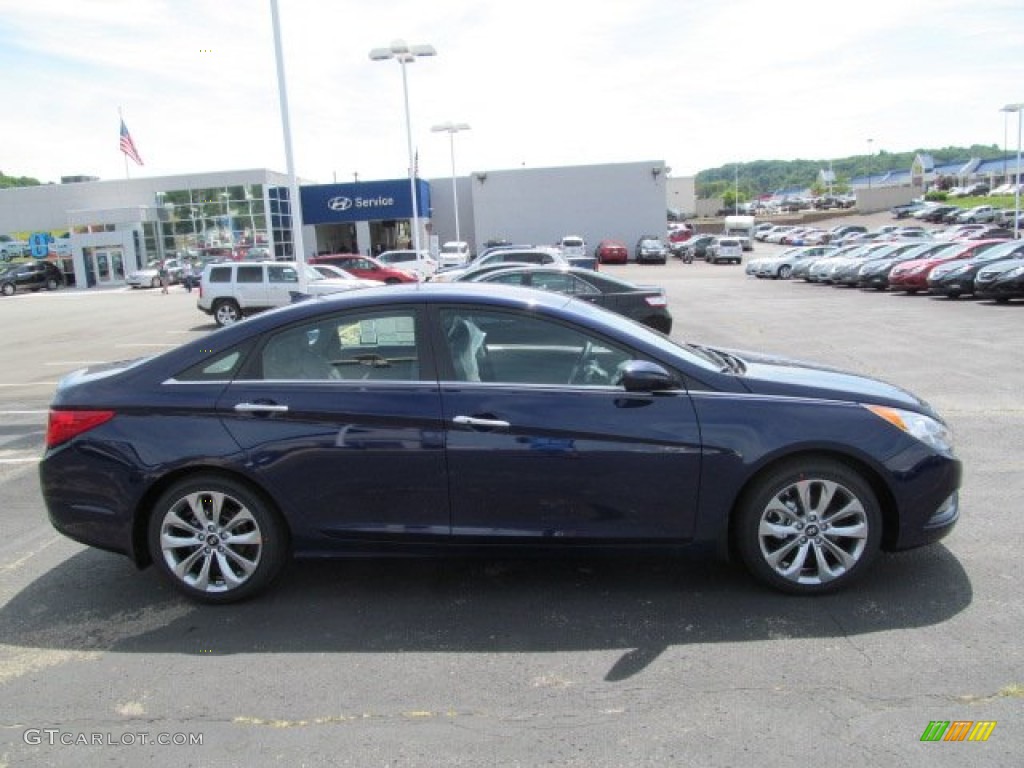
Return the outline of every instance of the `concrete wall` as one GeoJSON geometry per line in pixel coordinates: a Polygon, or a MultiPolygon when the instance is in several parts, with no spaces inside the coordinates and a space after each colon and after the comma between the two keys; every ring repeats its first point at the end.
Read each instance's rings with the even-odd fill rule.
{"type": "Polygon", "coordinates": [[[458,199],[458,229],[459,237],[456,237],[456,229],[454,213],[454,202],[451,177],[430,180],[431,220],[431,235],[437,237],[439,245],[451,241],[460,240],[472,243],[472,234],[475,228],[472,191],[473,177],[456,177],[455,191],[458,199]]]}
{"type": "MultiPolygon", "coordinates": [[[[638,239],[645,234],[664,236],[666,228],[665,166],[661,160],[634,163],[588,166],[477,172],[470,175],[472,204],[475,220],[463,238],[477,252],[488,239],[503,239],[515,242],[553,245],[566,235],[579,235],[585,239],[589,253],[602,238],[620,240],[632,250],[638,239]]],[[[435,212],[443,208],[445,197],[443,192],[433,198],[435,212]]]]}
{"type": "Polygon", "coordinates": [[[855,189],[857,211],[866,214],[887,210],[896,205],[904,204],[924,194],[923,188],[919,186],[903,185],[905,186],[862,188],[855,189]]]}
{"type": "Polygon", "coordinates": [[[691,217],[697,214],[697,202],[695,177],[673,177],[666,180],[667,202],[667,208],[678,210],[687,217],[691,217]]]}

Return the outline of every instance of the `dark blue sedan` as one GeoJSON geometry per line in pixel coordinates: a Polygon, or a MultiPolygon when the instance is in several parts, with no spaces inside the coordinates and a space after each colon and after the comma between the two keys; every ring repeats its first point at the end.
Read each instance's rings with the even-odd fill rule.
{"type": "Polygon", "coordinates": [[[491,285],[429,284],[366,289],[302,302],[249,319],[154,358],[79,371],[60,382],[51,409],[40,482],[52,524],[79,542],[130,556],[140,567],[152,563],[184,594],[206,602],[230,602],[267,587],[290,557],[400,552],[413,555],[529,548],[555,553],[593,549],[677,548],[689,543],[713,543],[740,559],[758,580],[785,591],[811,595],[842,587],[863,571],[879,550],[904,550],[937,541],[956,523],[961,472],[945,425],[926,403],[903,390],[863,376],[772,357],[679,343],[591,304],[556,293],[491,285]]]}

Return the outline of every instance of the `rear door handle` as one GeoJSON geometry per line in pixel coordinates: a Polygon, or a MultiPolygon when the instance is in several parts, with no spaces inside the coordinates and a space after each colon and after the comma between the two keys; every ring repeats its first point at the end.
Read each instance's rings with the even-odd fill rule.
{"type": "Polygon", "coordinates": [[[461,415],[453,417],[453,423],[462,426],[467,426],[471,428],[488,429],[509,429],[510,423],[503,420],[479,418],[461,415]]]}
{"type": "Polygon", "coordinates": [[[234,405],[234,411],[241,413],[286,413],[290,408],[286,405],[280,405],[268,403],[252,403],[244,402],[234,405]]]}

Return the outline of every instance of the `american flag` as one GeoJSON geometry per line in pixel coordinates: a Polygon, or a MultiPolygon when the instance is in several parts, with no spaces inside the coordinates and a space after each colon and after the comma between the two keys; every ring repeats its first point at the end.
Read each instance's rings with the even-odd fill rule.
{"type": "Polygon", "coordinates": [[[126,126],[122,118],[120,126],[120,149],[125,155],[133,160],[137,164],[142,166],[143,162],[137,150],[126,126]]]}

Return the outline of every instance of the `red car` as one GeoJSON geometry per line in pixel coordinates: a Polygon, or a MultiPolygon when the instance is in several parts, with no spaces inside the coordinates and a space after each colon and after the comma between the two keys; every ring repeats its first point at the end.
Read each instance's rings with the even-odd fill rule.
{"type": "Polygon", "coordinates": [[[324,264],[336,266],[355,276],[360,278],[376,280],[389,284],[417,282],[417,275],[412,272],[389,266],[373,258],[356,254],[329,254],[308,259],[310,264],[324,264]]]}
{"type": "Polygon", "coordinates": [[[607,264],[612,263],[625,264],[628,260],[628,248],[621,242],[613,240],[601,240],[595,250],[595,255],[599,264],[607,264]]]}
{"type": "Polygon", "coordinates": [[[961,247],[951,251],[944,249],[935,257],[915,260],[899,263],[891,271],[889,277],[889,290],[894,291],[902,291],[910,294],[929,291],[928,278],[933,268],[938,265],[947,261],[968,259],[995,245],[1007,241],[996,239],[992,240],[965,241],[961,247]]]}

